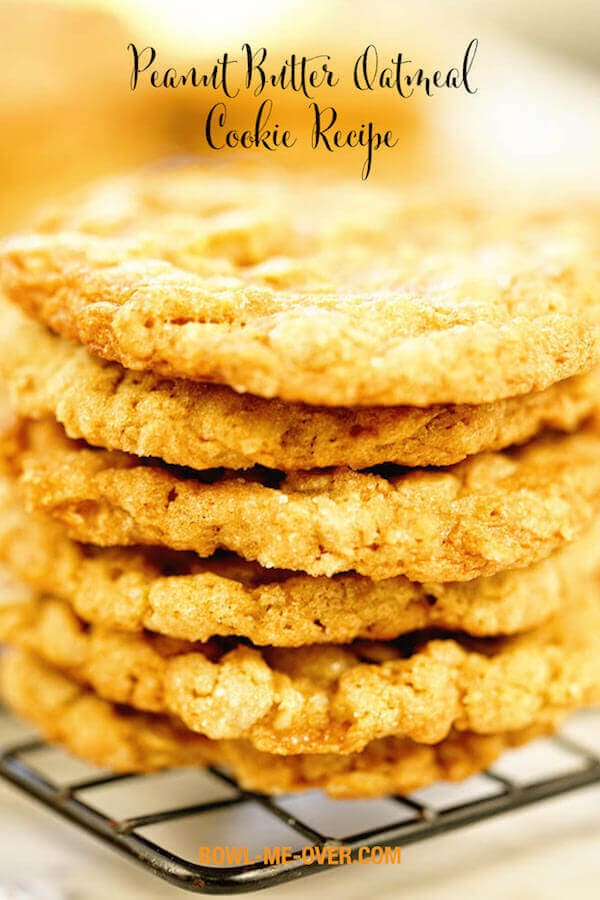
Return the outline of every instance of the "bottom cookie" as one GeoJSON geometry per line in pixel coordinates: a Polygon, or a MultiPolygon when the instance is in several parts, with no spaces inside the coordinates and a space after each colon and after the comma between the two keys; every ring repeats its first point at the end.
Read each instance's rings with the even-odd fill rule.
{"type": "Polygon", "coordinates": [[[35,724],[49,741],[59,744],[78,757],[116,772],[149,772],[170,767],[216,765],[229,767],[243,789],[276,794],[319,788],[336,798],[374,797],[389,794],[405,794],[438,780],[459,781],[488,767],[505,750],[551,732],[558,724],[559,718],[517,731],[496,735],[452,734],[437,745],[421,745],[407,739],[383,738],[372,742],[361,752],[348,755],[310,754],[282,757],[258,751],[245,741],[212,741],[188,730],[177,719],[140,712],[105,701],[26,652],[13,650],[2,658],[0,669],[0,688],[4,701],[17,714],[35,724]]]}

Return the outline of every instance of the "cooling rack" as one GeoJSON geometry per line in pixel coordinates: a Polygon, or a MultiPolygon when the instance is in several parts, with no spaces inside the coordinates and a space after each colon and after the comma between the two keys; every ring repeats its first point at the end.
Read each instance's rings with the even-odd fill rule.
{"type": "Polygon", "coordinates": [[[0,775],[10,783],[171,884],[192,892],[209,894],[238,893],[269,887],[323,870],[329,866],[308,860],[306,848],[348,847],[354,861],[362,847],[402,847],[600,781],[600,754],[580,736],[600,727],[600,713],[591,713],[577,720],[585,727],[536,742],[505,754],[493,768],[460,784],[439,783],[405,797],[358,801],[334,801],[316,791],[273,798],[241,790],[226,770],[178,770],[146,776],[117,776],[81,763],[59,749],[46,744],[0,711],[0,775]],[[250,861],[240,865],[199,865],[200,846],[245,847],[250,861]],[[264,848],[291,847],[293,857],[290,862],[264,860],[264,848]]]}

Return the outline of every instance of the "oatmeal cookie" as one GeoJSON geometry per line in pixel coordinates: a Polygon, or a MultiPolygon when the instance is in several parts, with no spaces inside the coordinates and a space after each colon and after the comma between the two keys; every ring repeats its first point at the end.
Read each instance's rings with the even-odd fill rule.
{"type": "Polygon", "coordinates": [[[600,218],[596,209],[534,213],[494,208],[478,201],[433,199],[433,195],[341,181],[303,173],[287,174],[268,168],[198,166],[115,179],[91,188],[81,199],[41,215],[35,232],[8,240],[0,255],[0,283],[11,300],[64,336],[129,369],[146,369],[165,376],[228,384],[239,392],[327,406],[478,404],[536,391],[590,368],[600,360],[600,218]]]}
{"type": "Polygon", "coordinates": [[[584,532],[600,507],[600,434],[596,422],[570,436],[548,434],[515,451],[480,454],[447,469],[382,470],[357,472],[342,468],[285,474],[266,470],[196,472],[172,468],[115,451],[98,450],[70,441],[54,420],[24,423],[18,449],[12,451],[14,465],[22,468],[21,482],[30,505],[63,523],[73,538],[103,546],[147,545],[194,551],[206,558],[222,547],[265,567],[300,570],[316,576],[353,570],[377,580],[403,575],[414,581],[461,581],[535,563],[584,532]]]}
{"type": "Polygon", "coordinates": [[[437,745],[420,745],[406,739],[386,738],[371,743],[360,753],[342,756],[330,754],[302,754],[284,757],[259,752],[245,741],[211,741],[184,728],[176,719],[134,711],[105,701],[34,657],[20,652],[12,652],[3,658],[0,667],[0,690],[5,701],[16,713],[33,722],[48,740],[62,745],[72,753],[94,764],[120,772],[149,772],[163,768],[188,765],[225,764],[231,768],[243,789],[273,794],[319,788],[336,798],[376,797],[387,793],[404,794],[440,779],[455,781],[462,780],[492,764],[504,749],[516,746],[552,730],[554,722],[497,735],[453,734],[437,745]]]}
{"type": "Polygon", "coordinates": [[[483,636],[515,633],[542,623],[563,606],[577,601],[581,582],[600,569],[600,518],[586,535],[533,566],[466,582],[418,584],[401,576],[377,582],[353,572],[326,578],[264,568],[227,553],[205,560],[192,553],[145,548],[97,548],[71,541],[61,526],[44,515],[26,513],[14,482],[0,473],[0,556],[22,580],[44,593],[52,594],[68,602],[83,620],[123,631],[149,631],[194,642],[217,636],[243,636],[258,645],[296,646],[327,643],[347,643],[357,638],[390,640],[413,630],[435,627],[483,636]]]}
{"type": "Polygon", "coordinates": [[[542,723],[572,709],[600,702],[600,591],[598,581],[581,584],[580,600],[536,629],[518,637],[480,640],[444,634],[415,633],[396,642],[359,641],[349,645],[324,645],[289,649],[270,647],[259,649],[241,641],[214,639],[204,644],[194,644],[148,633],[133,634],[85,624],[65,602],[49,597],[5,599],[0,610],[0,639],[34,653],[106,699],[144,711],[179,717],[189,729],[215,740],[244,739],[261,751],[278,754],[359,752],[371,741],[389,736],[406,737],[419,743],[437,744],[454,730],[487,734],[516,730],[542,723]]]}
{"type": "Polygon", "coordinates": [[[387,462],[407,466],[450,465],[483,450],[495,450],[526,441],[545,428],[571,432],[598,406],[600,393],[600,367],[561,382],[542,391],[481,405],[352,408],[313,407],[239,394],[227,387],[162,377],[148,372],[133,372],[89,354],[86,349],[56,336],[12,305],[0,300],[0,374],[10,393],[11,403],[21,414],[34,418],[54,415],[72,439],[84,439],[91,445],[122,451],[200,470],[215,467],[245,469],[257,464],[286,471],[344,465],[357,470],[387,462]]]}

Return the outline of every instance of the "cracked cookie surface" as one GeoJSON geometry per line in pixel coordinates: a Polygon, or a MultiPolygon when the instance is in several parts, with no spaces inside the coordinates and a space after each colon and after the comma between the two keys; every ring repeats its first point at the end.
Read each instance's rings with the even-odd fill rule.
{"type": "Polygon", "coordinates": [[[297,174],[287,176],[272,170],[200,167],[121,178],[94,187],[78,201],[40,216],[36,232],[6,241],[0,255],[0,282],[9,298],[59,333],[130,369],[147,369],[164,375],[227,384],[240,392],[328,406],[458,403],[479,404],[538,390],[590,368],[600,360],[599,219],[598,211],[527,213],[498,209],[492,211],[475,201],[448,201],[397,191],[297,174]]]}
{"type": "Polygon", "coordinates": [[[105,699],[145,711],[176,716],[190,729],[215,740],[246,739],[259,750],[277,754],[358,752],[375,739],[393,736],[409,738],[419,743],[436,744],[455,730],[487,734],[521,729],[551,720],[563,712],[600,702],[600,591],[598,581],[582,584],[579,602],[559,612],[547,623],[519,637],[483,640],[444,634],[414,633],[396,642],[359,641],[349,645],[324,645],[290,649],[267,647],[260,649],[234,639],[194,644],[151,634],[129,634],[84,623],[65,602],[49,597],[6,597],[0,611],[0,636],[4,642],[26,649],[93,690],[105,699]]]}
{"type": "Polygon", "coordinates": [[[506,749],[517,746],[553,730],[556,722],[498,735],[453,734],[440,743],[432,746],[420,745],[405,739],[387,738],[372,742],[362,752],[343,756],[328,754],[302,754],[284,757],[260,752],[244,741],[211,741],[187,730],[175,719],[138,712],[106,702],[31,655],[13,651],[0,662],[0,692],[9,707],[41,729],[46,738],[93,764],[119,772],[148,772],[167,767],[227,764],[243,789],[275,794],[319,788],[336,798],[355,798],[407,793],[440,779],[459,781],[486,768],[506,749]]]}
{"type": "Polygon", "coordinates": [[[0,472],[0,556],[20,578],[38,590],[65,599],[84,620],[126,631],[152,631],[188,641],[205,641],[214,636],[243,636],[260,645],[295,646],[325,643],[346,643],[358,638],[389,640],[412,630],[435,627],[483,636],[515,633],[541,623],[562,607],[578,600],[581,582],[600,568],[600,519],[583,537],[531,567],[464,582],[418,584],[401,576],[377,582],[353,573],[326,578],[265,569],[226,553],[204,561],[192,553],[145,548],[97,548],[72,541],[60,525],[44,515],[26,513],[14,480],[0,472]]]}
{"type": "Polygon", "coordinates": [[[87,350],[57,336],[7,302],[0,301],[0,374],[19,413],[32,418],[55,416],[72,439],[83,439],[95,446],[164,459],[167,463],[202,469],[217,467],[244,469],[257,464],[286,471],[344,465],[356,469],[387,463],[409,466],[450,465],[483,450],[494,450],[525,441],[545,428],[572,432],[597,405],[600,394],[600,367],[552,386],[544,391],[477,406],[462,405],[425,407],[319,408],[239,394],[227,387],[167,378],[145,372],[133,372],[90,355],[87,350]]]}
{"type": "Polygon", "coordinates": [[[62,522],[74,539],[105,546],[148,545],[195,551],[205,558],[221,547],[269,568],[293,569],[324,576],[351,570],[378,580],[403,575],[414,581],[464,581],[535,563],[582,534],[592,522],[600,504],[600,438],[597,421],[571,436],[548,434],[515,451],[478,454],[450,468],[353,472],[342,468],[285,474],[259,469],[242,473],[218,470],[206,473],[174,469],[115,451],[103,451],[70,441],[55,421],[25,422],[18,440],[0,440],[0,451],[13,456],[13,464],[22,467],[21,482],[29,504],[62,522]]]}

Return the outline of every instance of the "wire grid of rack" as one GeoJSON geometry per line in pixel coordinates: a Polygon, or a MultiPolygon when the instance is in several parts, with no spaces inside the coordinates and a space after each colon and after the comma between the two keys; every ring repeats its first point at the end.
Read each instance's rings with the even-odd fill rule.
{"type": "MultiPolygon", "coordinates": [[[[273,798],[241,790],[225,770],[176,770],[154,775],[121,776],[98,770],[39,740],[0,711],[0,775],[9,782],[171,884],[201,894],[237,893],[269,887],[323,870],[328,866],[302,857],[302,847],[348,847],[354,860],[361,847],[406,845],[600,781],[600,754],[591,745],[573,738],[569,732],[506,753],[494,767],[459,784],[437,784],[407,796],[358,801],[335,801],[316,791],[273,798]],[[198,850],[200,846],[246,847],[249,863],[219,866],[198,864],[198,850]],[[264,847],[292,847],[292,862],[267,863],[264,859],[264,847]]],[[[600,713],[592,714],[597,728],[600,723],[600,713]]]]}

